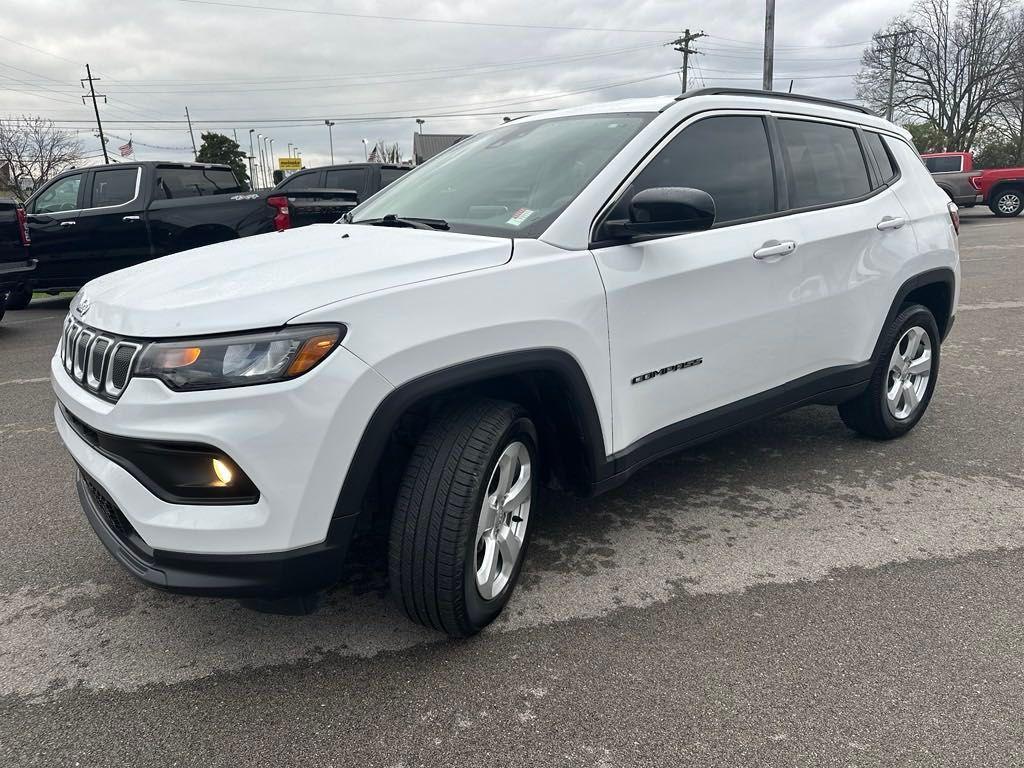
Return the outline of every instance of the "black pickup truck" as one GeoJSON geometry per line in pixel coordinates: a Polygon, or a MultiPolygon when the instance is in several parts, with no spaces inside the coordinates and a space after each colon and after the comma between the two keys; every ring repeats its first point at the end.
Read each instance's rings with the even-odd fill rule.
{"type": "Polygon", "coordinates": [[[36,262],[30,257],[24,210],[15,200],[0,198],[0,320],[5,313],[7,296],[12,291],[17,291],[22,284],[31,274],[36,262]]]}
{"type": "Polygon", "coordinates": [[[217,242],[316,223],[337,221],[347,211],[409,169],[373,163],[302,170],[266,193],[246,191],[228,166],[192,163],[136,162],[67,171],[39,189],[26,203],[28,231],[38,268],[9,295],[8,309],[22,309],[29,304],[33,290],[51,292],[78,289],[93,278],[164,255],[217,242]]]}
{"type": "Polygon", "coordinates": [[[401,165],[374,163],[351,163],[347,164],[301,170],[284,179],[271,190],[270,195],[275,196],[285,195],[288,199],[292,226],[303,226],[315,223],[332,223],[356,206],[412,169],[401,165]]]}
{"type": "Polygon", "coordinates": [[[150,162],[136,162],[67,171],[44,185],[30,197],[25,206],[32,255],[39,263],[29,279],[9,297],[8,309],[18,309],[28,305],[32,289],[51,292],[77,289],[95,277],[156,257],[202,245],[273,230],[281,217],[264,195],[244,190],[228,166],[150,162]]]}

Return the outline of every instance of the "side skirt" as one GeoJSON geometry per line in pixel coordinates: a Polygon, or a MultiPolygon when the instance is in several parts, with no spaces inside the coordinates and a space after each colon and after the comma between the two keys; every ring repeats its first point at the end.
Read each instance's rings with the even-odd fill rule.
{"type": "Polygon", "coordinates": [[[863,392],[868,385],[873,367],[872,361],[860,364],[835,367],[811,374],[750,397],[683,420],[654,432],[608,458],[591,489],[593,495],[607,492],[624,483],[639,469],[660,458],[704,442],[763,418],[781,413],[808,404],[838,404],[863,392]]]}

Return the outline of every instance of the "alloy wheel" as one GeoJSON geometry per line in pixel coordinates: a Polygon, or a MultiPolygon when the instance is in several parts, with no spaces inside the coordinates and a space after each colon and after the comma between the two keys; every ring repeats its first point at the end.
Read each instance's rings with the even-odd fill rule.
{"type": "Polygon", "coordinates": [[[524,443],[516,441],[509,444],[500,455],[488,482],[480,512],[476,540],[476,586],[482,598],[489,601],[498,596],[508,584],[520,556],[528,524],[533,485],[530,452],[524,443]]]}
{"type": "Polygon", "coordinates": [[[1021,199],[1018,194],[1011,192],[1003,195],[997,200],[997,206],[1001,213],[1014,214],[1021,206],[1021,199]]]}
{"type": "Polygon", "coordinates": [[[904,333],[895,347],[891,355],[885,396],[886,404],[891,415],[898,420],[903,420],[912,416],[918,409],[926,393],[931,376],[933,359],[931,341],[927,332],[921,326],[913,326],[904,333]]]}

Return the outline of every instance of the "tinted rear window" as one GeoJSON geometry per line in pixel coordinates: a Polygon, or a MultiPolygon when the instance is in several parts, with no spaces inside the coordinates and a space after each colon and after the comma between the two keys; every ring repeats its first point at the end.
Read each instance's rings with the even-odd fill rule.
{"type": "Polygon", "coordinates": [[[408,169],[381,168],[381,186],[386,187],[406,173],[410,170],[408,169]]]}
{"type": "Polygon", "coordinates": [[[231,171],[223,169],[183,168],[164,168],[158,167],[156,171],[156,199],[177,199],[201,196],[237,193],[243,191],[231,171]]]}
{"type": "Polygon", "coordinates": [[[931,173],[958,172],[962,170],[962,158],[959,156],[942,156],[940,157],[932,157],[924,158],[925,165],[931,173]]]}
{"type": "Polygon", "coordinates": [[[94,172],[92,186],[91,207],[102,207],[119,205],[129,202],[135,198],[137,181],[139,172],[137,168],[99,170],[94,172]]]}
{"type": "Polygon", "coordinates": [[[277,188],[279,190],[295,190],[316,188],[320,175],[318,171],[314,173],[301,173],[295,174],[284,180],[277,188]]]}
{"type": "Polygon", "coordinates": [[[330,170],[326,172],[325,187],[329,189],[336,189],[353,190],[357,192],[362,192],[364,185],[364,180],[366,173],[366,168],[351,168],[347,169],[340,169],[330,170]]]}
{"type": "Polygon", "coordinates": [[[872,155],[881,175],[881,179],[882,183],[886,183],[896,176],[898,170],[887,148],[883,137],[878,134],[871,132],[866,132],[863,134],[868,151],[872,155]]]}
{"type": "Polygon", "coordinates": [[[785,119],[778,122],[780,134],[789,162],[790,176],[790,206],[800,208],[848,201],[865,195],[871,190],[867,169],[855,131],[849,127],[817,122],[785,119]]]}

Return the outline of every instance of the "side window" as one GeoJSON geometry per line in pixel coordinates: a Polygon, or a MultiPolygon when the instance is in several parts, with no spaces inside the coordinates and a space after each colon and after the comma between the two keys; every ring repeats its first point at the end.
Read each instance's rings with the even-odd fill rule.
{"type": "Polygon", "coordinates": [[[739,220],[771,213],[776,210],[775,186],[769,141],[763,119],[755,116],[720,116],[701,120],[683,130],[646,166],[627,189],[608,216],[611,221],[628,219],[628,204],[635,194],[645,189],[661,187],[693,187],[707,192],[713,197],[716,208],[716,224],[739,220]]]}
{"type": "Polygon", "coordinates": [[[884,184],[893,179],[898,173],[898,168],[887,147],[882,136],[876,133],[870,132],[864,132],[863,134],[867,148],[879,169],[881,176],[881,182],[884,184]]]}
{"type": "Polygon", "coordinates": [[[90,206],[94,208],[120,205],[129,202],[135,198],[139,168],[125,168],[124,169],[96,170],[93,175],[92,190],[90,206]]]}
{"type": "Polygon", "coordinates": [[[325,187],[329,189],[335,189],[354,190],[362,194],[364,186],[365,168],[345,168],[326,171],[325,187]]]}
{"type": "Polygon", "coordinates": [[[158,167],[156,172],[155,193],[156,199],[175,199],[242,192],[241,188],[231,171],[220,169],[169,167],[158,167]]]}
{"type": "Polygon", "coordinates": [[[781,118],[778,123],[782,143],[789,162],[790,203],[793,209],[846,201],[858,198],[870,192],[870,183],[864,157],[853,128],[831,124],[781,118]]]}
{"type": "Polygon", "coordinates": [[[78,208],[78,198],[83,174],[76,174],[56,181],[39,195],[34,202],[32,213],[44,214],[75,210],[78,208]]]}

